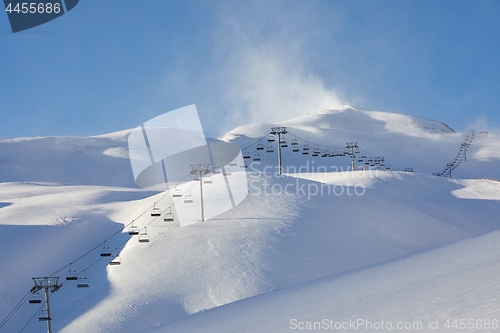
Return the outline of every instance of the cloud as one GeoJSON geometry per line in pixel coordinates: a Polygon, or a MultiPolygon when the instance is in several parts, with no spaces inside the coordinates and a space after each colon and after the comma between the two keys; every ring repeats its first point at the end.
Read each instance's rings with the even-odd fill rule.
{"type": "Polygon", "coordinates": [[[252,122],[275,122],[326,109],[337,108],[345,104],[339,95],[333,88],[325,86],[323,79],[312,71],[308,45],[312,33],[309,29],[309,24],[300,20],[303,15],[294,14],[294,11],[280,9],[275,2],[274,7],[266,8],[264,17],[250,13],[245,16],[240,15],[230,18],[225,17],[220,27],[218,38],[218,80],[223,81],[222,96],[221,102],[232,115],[227,118],[226,125],[230,130],[236,126],[252,122]]]}

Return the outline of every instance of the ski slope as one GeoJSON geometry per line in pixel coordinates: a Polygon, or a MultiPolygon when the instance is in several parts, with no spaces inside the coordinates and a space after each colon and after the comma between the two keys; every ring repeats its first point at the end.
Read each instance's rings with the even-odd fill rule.
{"type": "MultiPolygon", "coordinates": [[[[246,147],[254,147],[276,125],[287,127],[289,141],[295,137],[326,146],[341,146],[356,140],[363,151],[386,158],[393,166],[414,167],[414,174],[395,171],[347,171],[351,161],[348,157],[314,158],[283,149],[284,176],[275,175],[276,153],[259,152],[263,163],[249,166],[247,174],[249,195],[239,206],[205,222],[182,227],[176,222],[164,222],[149,215],[154,204],[164,210],[174,202],[171,193],[142,190],[135,186],[127,156],[126,131],[90,138],[29,138],[0,140],[1,183],[0,188],[0,249],[5,255],[0,258],[0,319],[5,318],[33,285],[31,278],[56,272],[63,280],[70,263],[79,271],[86,268],[91,288],[79,289],[69,280],[51,298],[54,332],[288,332],[292,318],[305,323],[327,318],[336,321],[362,318],[374,321],[414,322],[452,318],[494,319],[495,309],[498,238],[500,205],[500,182],[484,178],[500,178],[498,171],[500,142],[497,134],[479,134],[470,147],[467,160],[455,171],[452,179],[430,176],[456,155],[465,134],[455,132],[443,123],[418,117],[345,107],[293,119],[277,124],[253,124],[237,128],[221,138],[246,147]],[[98,253],[105,239],[106,245],[120,252],[121,266],[111,266],[98,253]],[[146,226],[152,242],[140,243],[126,232],[132,220],[141,228],[146,226]],[[337,172],[318,170],[320,165],[336,167],[337,172]]],[[[33,332],[43,330],[45,324],[37,320],[37,307],[25,301],[0,332],[33,332]]],[[[183,185],[193,191],[195,210],[199,209],[197,182],[190,181],[183,185]]],[[[218,206],[217,198],[206,197],[205,207],[218,206]]]]}

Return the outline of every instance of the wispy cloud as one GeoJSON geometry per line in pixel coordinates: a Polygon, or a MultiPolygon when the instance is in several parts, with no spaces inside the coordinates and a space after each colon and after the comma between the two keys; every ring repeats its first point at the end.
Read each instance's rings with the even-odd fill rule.
{"type": "Polygon", "coordinates": [[[345,103],[334,89],[326,86],[322,78],[310,70],[311,62],[307,42],[311,40],[312,31],[301,15],[289,10],[283,10],[277,2],[263,9],[257,14],[253,12],[225,17],[220,26],[217,38],[218,48],[217,61],[219,62],[217,80],[223,81],[222,98],[220,102],[225,104],[225,108],[232,113],[227,119],[226,127],[230,128],[250,122],[273,122],[326,109],[337,108],[345,103]]]}

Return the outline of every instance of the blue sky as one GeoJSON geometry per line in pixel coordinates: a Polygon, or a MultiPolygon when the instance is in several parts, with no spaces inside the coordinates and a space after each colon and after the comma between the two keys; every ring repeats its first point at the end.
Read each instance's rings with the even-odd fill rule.
{"type": "Polygon", "coordinates": [[[217,136],[237,126],[251,122],[269,122],[348,104],[370,109],[417,115],[443,121],[460,132],[474,126],[477,130],[497,130],[500,126],[500,2],[484,0],[397,1],[327,0],[245,1],[83,0],[70,12],[52,22],[12,35],[6,14],[0,16],[0,106],[1,110],[0,137],[64,135],[87,136],[136,127],[143,122],[167,111],[196,103],[205,131],[210,135],[217,136]]]}

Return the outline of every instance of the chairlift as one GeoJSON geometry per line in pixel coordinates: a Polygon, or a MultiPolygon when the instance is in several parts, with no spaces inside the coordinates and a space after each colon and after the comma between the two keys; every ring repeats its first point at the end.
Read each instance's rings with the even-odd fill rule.
{"type": "Polygon", "coordinates": [[[175,186],[174,189],[172,192],[172,197],[182,197],[182,192],[181,190],[176,188],[175,186]]]}
{"type": "Polygon", "coordinates": [[[291,143],[292,146],[298,146],[298,142],[296,138],[292,140],[291,143]]]}
{"type": "Polygon", "coordinates": [[[154,203],[154,206],[152,210],[151,211],[151,216],[154,217],[161,216],[161,209],[156,207],[156,203],[154,203]]]}
{"type": "Polygon", "coordinates": [[[280,144],[281,147],[284,148],[288,147],[288,145],[285,139],[281,139],[280,144]]]}
{"type": "Polygon", "coordinates": [[[70,281],[73,280],[77,280],[78,278],[78,272],[75,270],[71,268],[71,264],[70,263],[70,268],[67,273],[66,276],[66,280],[70,281]]]}
{"type": "Polygon", "coordinates": [[[315,148],[313,152],[312,156],[319,156],[320,152],[320,149],[319,148],[315,148]]]}
{"type": "Polygon", "coordinates": [[[260,150],[264,150],[264,147],[262,143],[258,143],[257,148],[255,149],[260,150]]]}
{"type": "Polygon", "coordinates": [[[78,279],[77,286],[77,288],[88,288],[89,286],[89,281],[87,277],[86,276],[86,271],[84,271],[84,276],[78,279]]]}
{"type": "Polygon", "coordinates": [[[275,136],[274,134],[270,134],[268,137],[268,142],[275,142],[275,136]]]}
{"type": "Polygon", "coordinates": [[[193,197],[191,194],[191,192],[189,189],[188,194],[187,193],[184,197],[184,203],[192,203],[194,202],[193,197]]]}
{"type": "Polygon", "coordinates": [[[309,151],[309,147],[307,143],[303,146],[303,149],[302,154],[304,155],[308,155],[309,151]]]}
{"type": "Polygon", "coordinates": [[[138,235],[140,230],[138,226],[134,226],[133,222],[132,220],[132,224],[128,231],[128,234],[131,235],[138,235]]]}
{"type": "Polygon", "coordinates": [[[251,158],[250,153],[249,155],[246,151],[246,149],[243,154],[243,159],[250,159],[251,158]]]}
{"type": "Polygon", "coordinates": [[[148,235],[147,230],[148,229],[144,228],[144,232],[140,233],[138,239],[139,243],[143,243],[148,242],[150,241],[149,234],[148,235]]]}
{"type": "Polygon", "coordinates": [[[253,161],[260,161],[261,159],[259,154],[257,153],[255,153],[253,159],[253,161]]]}
{"type": "Polygon", "coordinates": [[[164,214],[163,216],[164,222],[169,222],[174,221],[174,216],[172,212],[171,213],[171,209],[169,206],[169,211],[165,213],[164,214]]]}
{"type": "Polygon", "coordinates": [[[299,152],[300,150],[298,147],[298,145],[293,145],[292,152],[299,152]]]}
{"type": "Polygon", "coordinates": [[[100,256],[103,257],[107,257],[111,256],[111,249],[107,246],[106,245],[104,241],[103,246],[102,250],[101,248],[100,256]]]}
{"type": "Polygon", "coordinates": [[[121,265],[121,259],[118,253],[118,249],[117,251],[117,253],[114,257],[109,263],[109,265],[113,265],[113,266],[117,265],[121,265]]]}
{"type": "Polygon", "coordinates": [[[322,157],[329,157],[329,151],[327,150],[323,150],[323,152],[321,156],[322,157]]]}
{"type": "Polygon", "coordinates": [[[32,293],[29,297],[29,304],[38,304],[42,303],[42,295],[38,292],[34,292],[36,293],[32,293]]]}
{"type": "Polygon", "coordinates": [[[274,151],[273,147],[271,146],[273,145],[268,145],[267,149],[266,150],[267,153],[273,153],[274,151]]]}
{"type": "Polygon", "coordinates": [[[210,176],[206,176],[208,177],[203,178],[203,184],[212,184],[213,182],[212,177],[210,176]]]}
{"type": "Polygon", "coordinates": [[[39,321],[47,321],[51,320],[50,316],[48,314],[46,309],[43,309],[39,311],[39,321]]]}

